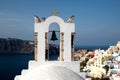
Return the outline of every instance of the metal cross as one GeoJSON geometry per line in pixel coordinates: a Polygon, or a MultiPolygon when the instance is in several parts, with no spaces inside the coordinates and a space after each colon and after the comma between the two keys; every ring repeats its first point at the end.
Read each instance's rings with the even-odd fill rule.
{"type": "Polygon", "coordinates": [[[59,13],[58,10],[57,12],[55,8],[53,11],[54,12],[52,12],[54,16],[57,16],[55,15],[59,13]]]}

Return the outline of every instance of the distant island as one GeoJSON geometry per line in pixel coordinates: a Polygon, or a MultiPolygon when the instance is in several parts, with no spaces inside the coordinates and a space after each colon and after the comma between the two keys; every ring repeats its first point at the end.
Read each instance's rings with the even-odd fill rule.
{"type": "MultiPolygon", "coordinates": [[[[34,41],[26,40],[19,39],[15,38],[0,38],[0,54],[33,54],[34,52],[34,41]]],[[[50,49],[50,53],[55,54],[59,52],[59,47],[60,46],[56,45],[49,44],[50,48],[48,49],[50,49]]]]}
{"type": "Polygon", "coordinates": [[[29,40],[25,40],[13,38],[0,38],[0,54],[24,54],[22,53],[27,54],[29,54],[34,52],[34,42],[29,40]]]}

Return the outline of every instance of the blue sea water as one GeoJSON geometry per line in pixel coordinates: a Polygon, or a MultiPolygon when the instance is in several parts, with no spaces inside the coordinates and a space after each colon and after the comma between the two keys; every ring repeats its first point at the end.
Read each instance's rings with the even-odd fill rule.
{"type": "Polygon", "coordinates": [[[79,46],[75,47],[76,52],[78,49],[85,49],[89,50],[102,49],[106,50],[110,47],[108,46],[79,46]]]}
{"type": "Polygon", "coordinates": [[[27,69],[28,65],[28,61],[30,60],[34,60],[32,59],[34,58],[32,54],[28,55],[23,54],[25,55],[22,54],[20,55],[5,54],[7,55],[0,55],[0,80],[14,80],[15,75],[19,75],[20,74],[22,69],[27,69]]]}
{"type": "MultiPolygon", "coordinates": [[[[27,69],[28,67],[28,62],[29,60],[33,60],[34,58],[33,54],[28,54],[30,55],[24,54],[5,54],[3,55],[4,54],[0,55],[0,80],[14,80],[14,78],[16,75],[20,75],[21,74],[21,70],[23,69],[27,69]]],[[[85,46],[78,46],[80,47],[76,47],[76,50],[80,48],[81,49],[87,49],[91,50],[100,48],[101,49],[106,49],[109,47],[105,46],[100,46],[102,47],[98,46],[99,47],[95,46],[97,47],[93,46],[95,47],[85,46]]],[[[59,55],[54,55],[55,56],[51,55],[50,56],[51,61],[52,60],[56,59],[57,58],[55,57],[59,55]]]]}

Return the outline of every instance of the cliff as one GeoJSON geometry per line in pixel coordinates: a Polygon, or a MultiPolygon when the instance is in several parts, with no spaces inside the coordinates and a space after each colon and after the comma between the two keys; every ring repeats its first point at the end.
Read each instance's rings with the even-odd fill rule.
{"type": "Polygon", "coordinates": [[[34,42],[33,41],[23,40],[14,38],[10,38],[4,39],[6,38],[0,38],[0,54],[12,54],[17,53],[15,54],[24,53],[33,53],[34,49],[34,42]]]}
{"type": "MultiPolygon", "coordinates": [[[[34,53],[34,41],[26,40],[19,39],[13,38],[6,38],[8,39],[4,38],[0,38],[0,54],[27,54],[34,53]]],[[[49,52],[51,54],[58,54],[59,50],[59,46],[57,45],[50,44],[49,47],[50,45],[49,52]]]]}

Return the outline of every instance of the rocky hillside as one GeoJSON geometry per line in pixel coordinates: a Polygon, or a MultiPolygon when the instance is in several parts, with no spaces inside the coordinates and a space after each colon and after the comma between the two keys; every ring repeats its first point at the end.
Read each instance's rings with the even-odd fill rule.
{"type": "MultiPolygon", "coordinates": [[[[4,38],[0,38],[0,54],[27,54],[34,53],[34,42],[33,41],[25,40],[18,39],[14,38],[6,38],[8,39],[4,38]]],[[[57,45],[50,44],[49,47],[50,45],[49,52],[51,54],[58,54],[59,52],[59,46],[57,45]]]]}
{"type": "Polygon", "coordinates": [[[19,53],[17,54],[22,53],[33,53],[34,47],[34,43],[33,45],[34,42],[33,41],[23,40],[14,38],[10,38],[4,39],[6,38],[0,38],[0,54],[8,54],[9,53],[10,54],[19,53]]]}

